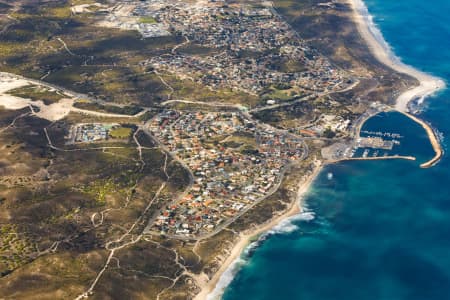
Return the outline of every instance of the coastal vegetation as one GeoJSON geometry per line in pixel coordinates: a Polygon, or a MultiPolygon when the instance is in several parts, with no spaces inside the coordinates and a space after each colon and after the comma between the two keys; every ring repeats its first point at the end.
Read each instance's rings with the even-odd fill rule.
{"type": "Polygon", "coordinates": [[[135,115],[139,113],[143,110],[141,107],[137,106],[124,106],[104,105],[102,104],[89,101],[79,101],[75,102],[74,107],[86,110],[92,111],[96,111],[104,113],[118,114],[129,115],[135,115]]]}
{"type": "Polygon", "coordinates": [[[33,101],[43,101],[44,105],[49,105],[58,101],[65,97],[64,94],[58,93],[57,91],[31,85],[19,88],[8,91],[8,94],[18,97],[27,99],[31,99],[33,101]]]}
{"type": "MultiPolygon", "coordinates": [[[[36,85],[10,90],[6,94],[54,105],[69,93],[74,95],[72,111],[58,120],[40,119],[28,106],[17,111],[0,107],[0,219],[0,298],[18,298],[63,299],[90,296],[100,299],[130,299],[155,297],[161,299],[190,299],[216,279],[227,260],[235,254],[235,247],[256,229],[273,224],[274,218],[294,209],[325,157],[321,149],[339,142],[351,149],[356,128],[365,116],[393,102],[394,96],[417,81],[408,76],[397,73],[377,62],[360,39],[348,6],[338,3],[332,9],[320,6],[321,1],[274,0],[274,11],[259,1],[238,1],[199,25],[187,26],[182,22],[170,30],[169,35],[145,38],[137,31],[99,26],[109,12],[100,6],[85,14],[71,11],[73,5],[93,4],[93,0],[56,1],[25,1],[12,13],[0,35],[1,70],[35,79],[36,85]],[[265,29],[275,38],[256,38],[267,24],[278,24],[265,29]],[[248,40],[233,39],[224,33],[237,31],[248,40]],[[209,20],[224,30],[216,37],[217,28],[209,26],[209,20]]],[[[144,25],[160,26],[152,16],[134,18],[144,25]]],[[[205,15],[167,14],[190,22],[205,15]]],[[[180,4],[184,10],[192,3],[188,1],[180,4]]],[[[0,5],[0,10],[10,10],[10,5],[0,5]]],[[[167,10],[175,7],[169,0],[167,10]]],[[[134,6],[128,12],[138,13],[134,6]]],[[[220,4],[213,1],[211,9],[220,4]]]]}

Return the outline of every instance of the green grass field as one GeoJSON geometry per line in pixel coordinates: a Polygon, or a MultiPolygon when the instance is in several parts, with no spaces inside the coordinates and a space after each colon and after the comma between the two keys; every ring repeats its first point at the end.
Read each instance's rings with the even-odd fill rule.
{"type": "Polygon", "coordinates": [[[132,132],[132,128],[122,127],[116,127],[118,128],[114,128],[109,131],[109,135],[113,138],[118,139],[124,139],[130,137],[130,136],[132,132]]]}
{"type": "Polygon", "coordinates": [[[152,17],[148,16],[144,17],[141,17],[139,21],[140,23],[149,24],[154,24],[158,22],[152,17]]]}

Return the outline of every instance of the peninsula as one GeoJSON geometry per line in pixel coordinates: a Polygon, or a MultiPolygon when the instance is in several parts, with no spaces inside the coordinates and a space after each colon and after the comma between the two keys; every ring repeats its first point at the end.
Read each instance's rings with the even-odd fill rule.
{"type": "Polygon", "coordinates": [[[429,124],[413,115],[409,113],[408,104],[412,101],[422,101],[426,98],[445,88],[445,82],[441,79],[422,72],[410,66],[404,64],[392,51],[390,47],[384,39],[381,33],[374,23],[363,1],[361,0],[348,0],[354,12],[354,19],[360,33],[374,55],[380,62],[398,72],[410,75],[419,81],[419,85],[403,92],[397,97],[395,105],[395,110],[399,111],[418,123],[424,128],[428,135],[431,143],[436,154],[430,161],[421,164],[422,168],[431,167],[440,160],[443,154],[442,148],[436,134],[429,124]]]}

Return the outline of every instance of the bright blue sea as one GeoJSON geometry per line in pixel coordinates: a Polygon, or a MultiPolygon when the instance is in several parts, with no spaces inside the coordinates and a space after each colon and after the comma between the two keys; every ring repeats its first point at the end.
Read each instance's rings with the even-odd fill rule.
{"type": "MultiPolygon", "coordinates": [[[[316,216],[310,221],[295,220],[296,230],[271,235],[248,257],[245,265],[235,277],[223,296],[224,300],[279,299],[328,300],[450,300],[450,160],[447,154],[437,166],[430,169],[420,169],[417,165],[432,155],[428,141],[422,129],[408,120],[393,114],[375,118],[365,125],[367,129],[388,129],[405,133],[404,142],[395,150],[402,154],[417,155],[421,159],[415,162],[405,161],[347,162],[327,167],[317,179],[306,199],[307,206],[316,216]],[[327,177],[329,172],[333,174],[332,180],[327,177]]],[[[366,0],[368,7],[384,35],[398,56],[406,63],[450,81],[450,0],[425,1],[421,0],[366,0]]],[[[450,93],[445,91],[436,97],[427,100],[427,107],[420,117],[430,122],[443,134],[446,151],[450,132],[450,93]]]]}

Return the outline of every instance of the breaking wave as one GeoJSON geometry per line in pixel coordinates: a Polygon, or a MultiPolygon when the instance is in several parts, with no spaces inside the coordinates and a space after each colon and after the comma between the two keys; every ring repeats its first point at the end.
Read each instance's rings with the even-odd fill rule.
{"type": "Polygon", "coordinates": [[[247,260],[241,257],[238,257],[223,274],[222,274],[213,291],[209,294],[208,295],[206,299],[209,300],[219,300],[223,294],[225,290],[225,289],[232,281],[237,272],[247,263],[247,260]]]}
{"type": "Polygon", "coordinates": [[[226,288],[232,281],[240,269],[247,264],[249,259],[255,250],[262,245],[262,244],[269,236],[277,234],[288,234],[300,228],[294,223],[303,221],[308,222],[315,219],[315,213],[304,207],[301,213],[298,214],[283,220],[271,229],[258,237],[258,239],[249,244],[243,251],[243,253],[234,261],[231,264],[225,272],[221,276],[214,289],[206,298],[208,300],[220,300],[226,288]]]}
{"type": "Polygon", "coordinates": [[[289,218],[283,220],[266,233],[263,235],[282,234],[290,233],[298,229],[299,229],[298,225],[294,223],[304,221],[310,221],[314,220],[315,216],[315,213],[306,209],[302,209],[304,210],[300,213],[289,218]]]}

